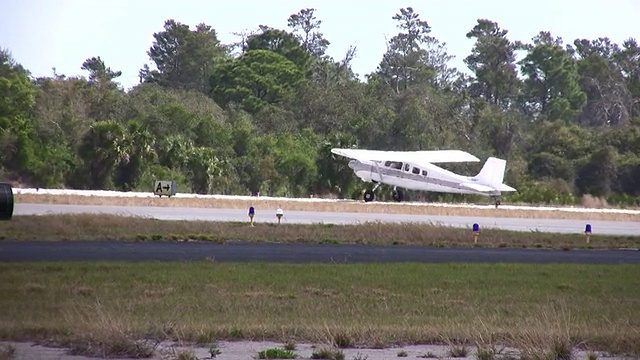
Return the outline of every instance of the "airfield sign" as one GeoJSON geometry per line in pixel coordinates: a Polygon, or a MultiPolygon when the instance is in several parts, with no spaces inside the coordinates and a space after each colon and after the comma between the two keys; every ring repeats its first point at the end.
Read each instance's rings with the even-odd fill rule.
{"type": "Polygon", "coordinates": [[[176,194],[177,190],[176,182],[174,181],[155,181],[154,184],[154,188],[153,192],[155,196],[156,195],[160,197],[165,196],[170,197],[176,194]]]}

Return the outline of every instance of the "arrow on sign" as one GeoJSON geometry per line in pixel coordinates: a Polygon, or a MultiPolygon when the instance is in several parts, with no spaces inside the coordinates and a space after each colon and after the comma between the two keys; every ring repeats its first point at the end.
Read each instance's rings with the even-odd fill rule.
{"type": "Polygon", "coordinates": [[[155,195],[159,195],[160,197],[165,196],[165,195],[171,197],[169,196],[175,195],[175,182],[173,181],[155,181],[154,184],[154,193],[155,195]]]}

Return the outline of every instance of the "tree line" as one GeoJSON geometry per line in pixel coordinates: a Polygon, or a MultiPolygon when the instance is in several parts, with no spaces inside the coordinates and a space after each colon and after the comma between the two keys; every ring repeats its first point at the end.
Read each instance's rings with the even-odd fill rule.
{"type": "MultiPolygon", "coordinates": [[[[478,19],[465,36],[476,42],[464,61],[472,75],[451,67],[446,45],[431,35],[431,25],[409,6],[392,16],[399,30],[389,41],[376,70],[360,81],[350,65],[358,49],[351,47],[340,60],[326,55],[329,44],[311,7],[289,16],[286,30],[262,25],[252,32],[238,33],[237,43],[222,44],[213,26],[198,23],[194,28],[169,18],[147,51],[151,63],[139,69],[140,84],[126,92],[116,83],[121,71],[112,69],[98,56],[87,59],[80,66],[88,76],[68,77],[62,74],[35,78],[13,58],[9,49],[0,49],[0,173],[2,178],[31,186],[150,191],[154,180],[176,180],[181,192],[236,194],[256,193],[278,196],[304,197],[313,194],[359,199],[366,185],[354,176],[344,160],[331,156],[331,147],[353,147],[389,150],[462,149],[483,158],[495,156],[508,160],[506,182],[520,190],[503,200],[536,203],[579,203],[586,195],[618,204],[640,204],[640,47],[633,37],[618,45],[607,38],[577,39],[569,43],[543,30],[527,43],[509,40],[508,31],[489,19],[478,19]]],[[[477,201],[476,197],[407,192],[408,199],[477,201]]],[[[447,165],[450,169],[472,174],[478,171],[482,163],[447,165]]]]}

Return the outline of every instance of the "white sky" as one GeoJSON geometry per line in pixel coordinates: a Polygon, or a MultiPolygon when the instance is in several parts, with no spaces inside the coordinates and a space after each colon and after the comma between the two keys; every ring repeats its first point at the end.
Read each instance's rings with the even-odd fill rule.
{"type": "Polygon", "coordinates": [[[630,36],[640,40],[640,0],[536,0],[435,1],[431,0],[395,2],[390,1],[336,0],[236,0],[232,1],[196,0],[104,0],[0,0],[0,46],[10,50],[16,60],[37,76],[51,76],[53,66],[60,75],[87,75],[80,68],[84,60],[98,55],[113,69],[122,71],[124,75],[118,79],[126,89],[138,83],[138,70],[146,63],[151,63],[146,53],[153,41],[152,33],[161,31],[165,20],[170,18],[194,26],[201,21],[215,28],[222,42],[227,44],[237,40],[233,32],[255,29],[262,24],[285,29],[288,16],[306,7],[313,7],[317,18],[323,21],[321,30],[331,43],[328,53],[337,59],[341,58],[350,45],[358,46],[358,53],[352,64],[354,71],[362,77],[375,70],[386,48],[385,36],[389,38],[397,33],[396,22],[390,18],[402,7],[412,6],[417,13],[432,26],[432,34],[447,44],[448,52],[456,57],[451,64],[463,71],[467,70],[462,59],[468,55],[474,42],[464,36],[476,23],[477,18],[489,18],[508,30],[510,39],[528,41],[541,30],[550,31],[553,36],[560,36],[568,43],[577,38],[593,39],[607,36],[619,44],[630,36]]]}

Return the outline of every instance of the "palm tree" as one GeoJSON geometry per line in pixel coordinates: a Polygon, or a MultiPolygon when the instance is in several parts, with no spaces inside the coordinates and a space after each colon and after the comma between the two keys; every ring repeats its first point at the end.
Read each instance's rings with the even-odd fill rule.
{"type": "Polygon", "coordinates": [[[86,182],[90,189],[104,189],[108,187],[114,168],[120,164],[129,160],[131,151],[129,135],[122,124],[116,121],[108,120],[110,121],[99,121],[92,124],[89,130],[84,136],[80,145],[79,154],[81,158],[84,162],[88,171],[86,182]]]}

